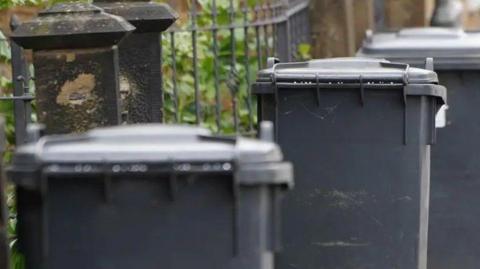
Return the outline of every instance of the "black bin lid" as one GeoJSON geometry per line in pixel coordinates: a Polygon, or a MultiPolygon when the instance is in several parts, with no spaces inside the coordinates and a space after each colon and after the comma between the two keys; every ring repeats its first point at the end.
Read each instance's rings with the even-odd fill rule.
{"type": "MultiPolygon", "coordinates": [[[[284,63],[280,63],[272,58],[268,59],[270,68],[259,71],[257,79],[252,88],[253,93],[258,94],[275,94],[277,90],[282,89],[362,89],[402,89],[405,95],[424,95],[437,97],[440,103],[446,103],[446,91],[445,87],[438,85],[438,76],[434,71],[418,68],[412,68],[407,64],[391,62],[383,59],[350,57],[348,58],[338,58],[315,60],[304,62],[284,63]]],[[[428,65],[433,65],[430,60],[427,60],[428,65]]]]}
{"type": "Polygon", "coordinates": [[[433,71],[417,68],[411,68],[409,65],[401,63],[395,63],[382,59],[349,57],[351,58],[338,58],[314,60],[305,62],[283,63],[275,63],[270,68],[259,71],[257,82],[295,83],[298,86],[303,83],[329,82],[347,86],[349,82],[360,82],[360,78],[364,83],[375,82],[386,84],[396,83],[407,84],[433,84],[438,83],[438,79],[437,74],[433,71]]]}
{"type": "Polygon", "coordinates": [[[43,136],[38,142],[28,144],[19,148],[14,155],[13,163],[9,171],[10,177],[15,183],[33,188],[38,187],[36,175],[43,174],[53,174],[66,176],[92,174],[103,174],[107,173],[111,175],[134,173],[148,174],[165,173],[211,173],[234,174],[237,182],[241,184],[273,184],[292,185],[292,168],[290,164],[282,162],[283,158],[281,151],[275,143],[261,140],[237,137],[229,138],[213,136],[206,128],[152,124],[146,125],[123,126],[97,129],[82,135],[43,136]]]}
{"type": "Polygon", "coordinates": [[[374,33],[368,30],[362,47],[357,54],[357,56],[366,57],[385,58],[391,60],[403,62],[418,66],[422,65],[426,57],[430,57],[434,59],[435,63],[435,69],[439,70],[444,69],[480,69],[480,32],[466,32],[462,29],[456,28],[428,27],[430,28],[408,28],[395,32],[386,32],[374,33]]]}

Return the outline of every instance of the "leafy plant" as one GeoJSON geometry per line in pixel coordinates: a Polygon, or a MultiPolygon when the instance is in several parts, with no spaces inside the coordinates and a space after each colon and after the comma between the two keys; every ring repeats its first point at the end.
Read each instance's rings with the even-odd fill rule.
{"type": "MultiPolygon", "coordinates": [[[[17,247],[16,232],[16,211],[14,195],[14,190],[12,186],[7,186],[7,203],[9,211],[9,219],[8,228],[9,238],[11,238],[10,245],[12,251],[11,262],[11,269],[19,269],[24,268],[23,264],[24,264],[22,256],[18,251],[17,247]]],[[[14,138],[14,129],[13,106],[12,102],[4,101],[0,101],[0,112],[6,119],[6,128],[8,143],[7,153],[4,160],[8,161],[13,148],[14,138]]],[[[9,65],[11,59],[10,48],[8,40],[0,30],[0,64],[9,65]]],[[[2,96],[11,93],[12,87],[12,82],[10,78],[4,76],[0,76],[0,89],[2,96]]]]}
{"type": "Polygon", "coordinates": [[[18,6],[30,6],[45,7],[50,6],[56,3],[67,2],[91,2],[91,0],[40,0],[0,0],[0,10],[5,9],[12,8],[18,6]]]}
{"type": "MultiPolygon", "coordinates": [[[[230,25],[231,21],[229,10],[231,1],[225,0],[217,0],[217,25],[220,29],[215,36],[211,29],[213,12],[212,1],[208,0],[200,0],[198,6],[200,11],[197,18],[198,26],[204,30],[199,32],[196,45],[198,54],[197,61],[202,125],[220,133],[234,133],[234,123],[233,96],[237,99],[237,111],[239,118],[239,132],[244,133],[250,131],[250,123],[255,124],[257,121],[255,101],[249,93],[251,84],[255,79],[259,64],[259,60],[263,64],[267,57],[260,59],[257,53],[257,42],[254,29],[250,26],[246,35],[243,26],[244,15],[240,1],[234,1],[234,10],[239,11],[234,14],[233,22],[237,27],[234,32],[235,39],[233,44],[231,40],[231,32],[226,26],[230,25]],[[220,129],[216,125],[217,116],[214,108],[220,105],[220,129]],[[216,93],[215,86],[218,81],[219,103],[216,102],[216,93]],[[217,53],[214,53],[214,37],[218,45],[217,53]],[[217,62],[217,77],[215,73],[215,58],[217,62]],[[232,53],[235,60],[235,64],[232,64],[232,53]]],[[[163,57],[164,65],[163,69],[164,81],[166,122],[175,122],[174,89],[177,88],[179,121],[183,123],[194,123],[196,118],[195,113],[194,79],[192,61],[192,53],[193,49],[192,34],[189,29],[191,21],[183,25],[177,25],[181,30],[175,33],[175,47],[172,51],[170,33],[164,33],[163,38],[163,57]],[[175,53],[175,64],[172,60],[172,53],[175,53]],[[173,73],[173,63],[176,68],[176,74],[173,73]]],[[[268,26],[266,43],[264,42],[263,33],[260,42],[260,50],[265,54],[267,47],[271,52],[273,47],[272,28],[268,26]]],[[[253,13],[248,13],[248,21],[253,21],[253,13]]],[[[258,1],[247,1],[252,8],[258,1]]]]}

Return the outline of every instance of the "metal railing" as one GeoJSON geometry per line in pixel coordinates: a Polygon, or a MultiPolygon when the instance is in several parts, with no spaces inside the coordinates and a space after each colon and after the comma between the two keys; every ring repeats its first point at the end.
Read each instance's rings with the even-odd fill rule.
{"type": "MultiPolygon", "coordinates": [[[[26,132],[27,124],[32,121],[32,112],[31,101],[35,99],[31,92],[30,81],[31,83],[31,76],[28,63],[27,63],[23,49],[14,42],[9,42],[11,54],[12,77],[13,91],[8,96],[4,91],[2,96],[0,96],[0,101],[13,101],[13,109],[15,137],[15,144],[21,144],[25,143],[27,137],[26,132]]],[[[16,16],[12,16],[10,24],[11,30],[14,30],[20,23],[16,16]]],[[[0,40],[0,42],[7,42],[7,40],[0,40]]]]}
{"type": "MultiPolygon", "coordinates": [[[[310,33],[308,17],[308,0],[274,0],[252,1],[212,0],[204,6],[192,5],[186,17],[162,35],[163,53],[162,51],[163,71],[158,75],[163,77],[164,109],[164,122],[204,125],[219,133],[236,133],[251,134],[255,133],[257,123],[256,114],[256,103],[250,91],[250,85],[254,81],[256,72],[265,67],[267,58],[274,56],[283,61],[290,61],[298,59],[298,45],[310,43],[310,33]]],[[[29,86],[32,79],[22,49],[11,41],[13,92],[9,95],[0,96],[0,101],[13,101],[14,107],[15,133],[16,144],[23,144],[26,139],[26,125],[32,121],[31,102],[35,99],[29,86]]],[[[13,17],[11,28],[15,28],[17,23],[13,17]]]]}
{"type": "Polygon", "coordinates": [[[255,78],[255,72],[265,67],[267,57],[276,57],[283,61],[289,61],[297,59],[298,45],[310,42],[310,33],[308,17],[308,7],[309,1],[301,0],[292,1],[284,0],[267,0],[250,6],[247,0],[236,6],[233,0],[228,1],[228,6],[221,7],[216,0],[212,0],[210,5],[199,11],[197,5],[192,5],[189,14],[189,21],[182,27],[177,25],[163,35],[164,45],[168,47],[163,54],[164,61],[169,63],[171,69],[164,72],[164,79],[165,99],[171,101],[170,111],[166,111],[165,122],[204,124],[218,132],[232,132],[253,133],[256,128],[256,110],[255,103],[249,87],[255,78]],[[187,74],[191,72],[193,81],[191,89],[194,93],[188,105],[180,109],[181,93],[189,92],[190,89],[180,89],[179,82],[181,76],[177,67],[179,63],[177,47],[177,36],[184,34],[189,36],[192,48],[192,66],[190,70],[182,70],[187,74]],[[202,65],[200,61],[207,61],[212,60],[211,76],[206,79],[200,76],[202,65]],[[208,40],[207,44],[201,43],[211,49],[209,55],[199,56],[199,37],[208,40]],[[186,108],[191,114],[181,113],[186,108]],[[213,92],[213,99],[205,98],[206,95],[212,96],[213,92]],[[205,88],[206,83],[214,88],[205,88]],[[206,19],[209,23],[199,24],[206,19]],[[222,14],[224,21],[220,22],[222,14]],[[230,117],[224,115],[229,113],[230,117]]]}

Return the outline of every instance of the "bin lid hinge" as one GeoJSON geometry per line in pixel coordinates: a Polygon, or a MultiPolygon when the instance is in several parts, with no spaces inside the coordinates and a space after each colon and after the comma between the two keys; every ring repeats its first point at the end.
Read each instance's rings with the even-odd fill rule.
{"type": "Polygon", "coordinates": [[[272,211],[273,215],[272,222],[273,222],[272,237],[272,251],[276,252],[280,252],[282,250],[281,225],[281,210],[280,201],[282,198],[282,191],[279,186],[275,187],[274,187],[272,191],[273,191],[272,195],[273,203],[272,202],[273,207],[272,211]]]}

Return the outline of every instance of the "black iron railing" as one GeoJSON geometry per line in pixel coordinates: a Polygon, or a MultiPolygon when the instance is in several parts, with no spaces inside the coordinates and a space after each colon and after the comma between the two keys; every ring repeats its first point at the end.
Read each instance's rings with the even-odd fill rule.
{"type": "Polygon", "coordinates": [[[255,103],[250,90],[250,84],[255,78],[255,72],[265,67],[267,57],[275,56],[285,62],[298,59],[298,45],[310,43],[310,34],[308,16],[308,7],[309,1],[301,0],[292,1],[284,0],[265,1],[251,5],[246,0],[236,6],[235,1],[228,1],[228,6],[221,6],[216,0],[212,0],[210,5],[203,6],[201,12],[196,4],[191,6],[188,22],[181,22],[163,35],[165,48],[163,56],[169,67],[164,73],[165,100],[170,101],[170,108],[166,108],[166,122],[204,124],[219,132],[231,132],[252,133],[256,128],[256,112],[255,103]],[[179,73],[178,64],[182,62],[178,57],[178,36],[186,34],[190,37],[192,56],[192,68],[179,73]],[[182,94],[190,90],[180,87],[178,82],[185,73],[191,73],[193,81],[191,85],[192,97],[182,107],[182,94]],[[201,70],[203,61],[208,61],[210,56],[212,61],[211,75],[206,79],[200,74],[206,70],[201,70]],[[207,45],[211,50],[209,55],[199,56],[199,46],[203,43],[198,39],[209,40],[207,45]],[[204,98],[213,94],[213,98],[204,98]]]}
{"type": "MultiPolygon", "coordinates": [[[[212,0],[202,5],[192,5],[186,16],[162,35],[162,72],[158,75],[163,77],[164,109],[164,122],[204,125],[218,133],[235,133],[254,134],[256,127],[256,103],[250,91],[250,84],[254,81],[256,72],[265,67],[267,57],[275,56],[284,61],[299,59],[298,48],[301,44],[309,44],[310,34],[308,16],[308,0],[270,0],[256,1],[212,0]]],[[[34,97],[29,86],[32,79],[21,48],[11,41],[13,80],[14,87],[12,94],[0,96],[0,101],[14,102],[15,138],[17,144],[24,143],[26,138],[26,125],[32,121],[31,104],[34,97]]],[[[13,19],[12,30],[17,25],[13,19]]]]}

